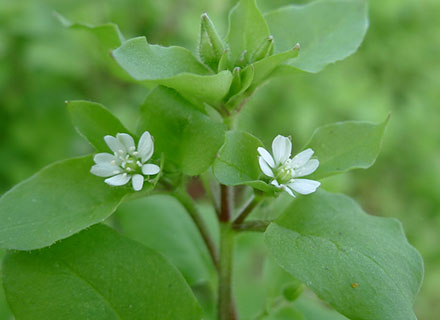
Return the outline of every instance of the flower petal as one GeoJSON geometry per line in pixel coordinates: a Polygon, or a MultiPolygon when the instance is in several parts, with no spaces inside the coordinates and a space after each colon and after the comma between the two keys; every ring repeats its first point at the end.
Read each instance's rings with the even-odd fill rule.
{"type": "Polygon", "coordinates": [[[138,146],[138,151],[137,149],[140,159],[141,157],[142,162],[146,162],[150,159],[154,152],[154,144],[151,136],[149,132],[145,131],[142,135],[139,141],[138,146]]]}
{"type": "Polygon", "coordinates": [[[123,172],[123,170],[119,167],[115,165],[113,165],[109,163],[98,163],[100,164],[93,165],[90,171],[93,174],[100,177],[109,177],[123,172]]]}
{"type": "Polygon", "coordinates": [[[277,180],[274,179],[271,183],[273,185],[278,188],[282,188],[281,187],[277,180]]]}
{"type": "Polygon", "coordinates": [[[281,188],[285,191],[291,196],[295,198],[296,198],[296,197],[293,192],[289,187],[285,185],[281,185],[281,188]]]}
{"type": "Polygon", "coordinates": [[[104,139],[106,143],[112,151],[119,154],[123,154],[126,153],[127,149],[125,147],[119,140],[112,136],[108,135],[104,137],[104,139]]]}
{"type": "Polygon", "coordinates": [[[273,168],[275,167],[275,163],[271,154],[265,149],[261,147],[258,147],[257,150],[260,155],[266,162],[269,166],[273,168]]]}
{"type": "Polygon", "coordinates": [[[134,190],[137,191],[141,190],[143,186],[144,181],[144,177],[143,176],[139,174],[134,174],[132,178],[132,185],[134,190]]]}
{"type": "Polygon", "coordinates": [[[261,155],[259,158],[259,164],[262,171],[265,175],[270,177],[274,178],[274,175],[272,170],[268,164],[261,155]]]}
{"type": "Polygon", "coordinates": [[[309,161],[312,156],[314,152],[311,148],[309,148],[301,152],[294,157],[291,162],[291,167],[295,169],[299,168],[303,166],[309,161]]]}
{"type": "Polygon", "coordinates": [[[160,172],[160,167],[154,164],[144,164],[142,167],[142,173],[145,175],[152,175],[156,174],[160,172]]]}
{"type": "Polygon", "coordinates": [[[130,153],[134,152],[136,149],[134,140],[129,134],[123,133],[118,133],[116,136],[116,137],[121,144],[124,145],[125,149],[130,153]]]}
{"type": "Polygon", "coordinates": [[[320,186],[320,182],[312,180],[306,179],[295,179],[292,183],[287,184],[293,190],[301,194],[306,195],[315,192],[318,187],[320,186]]]}
{"type": "Polygon", "coordinates": [[[128,183],[131,177],[131,176],[126,173],[123,173],[104,180],[104,182],[112,186],[120,186],[124,185],[128,183]]]}
{"type": "Polygon", "coordinates": [[[292,145],[290,139],[286,137],[279,135],[273,140],[272,146],[273,156],[275,161],[275,165],[277,166],[284,163],[285,162],[290,158],[292,145]]]}
{"type": "Polygon", "coordinates": [[[311,159],[303,166],[296,170],[295,171],[295,177],[301,177],[306,176],[312,173],[317,169],[319,165],[319,161],[316,159],[311,159]]]}
{"type": "Polygon", "coordinates": [[[116,159],[114,155],[109,153],[99,153],[94,156],[94,162],[98,164],[105,163],[109,163],[109,164],[116,159]]]}

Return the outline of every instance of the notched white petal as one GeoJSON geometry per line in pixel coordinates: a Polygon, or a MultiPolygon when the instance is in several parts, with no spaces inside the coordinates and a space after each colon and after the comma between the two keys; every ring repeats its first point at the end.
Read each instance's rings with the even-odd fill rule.
{"type": "Polygon", "coordinates": [[[142,189],[144,181],[144,177],[143,176],[139,174],[134,174],[132,178],[132,186],[135,191],[140,191],[142,189]]]}
{"type": "Polygon", "coordinates": [[[274,174],[273,174],[272,170],[269,165],[261,155],[259,158],[259,164],[262,171],[265,175],[270,177],[274,178],[274,174]]]}
{"type": "Polygon", "coordinates": [[[315,192],[320,185],[320,182],[312,180],[306,179],[295,179],[293,182],[288,185],[291,189],[301,194],[306,195],[315,192]]]}
{"type": "Polygon", "coordinates": [[[275,162],[275,165],[283,164],[285,162],[290,158],[292,145],[290,139],[287,137],[283,137],[285,136],[278,135],[273,141],[272,145],[272,149],[275,162]]]}
{"type": "Polygon", "coordinates": [[[154,152],[154,144],[151,136],[149,132],[145,131],[142,135],[139,141],[138,146],[138,155],[142,160],[142,162],[146,162],[150,159],[154,152]]]}
{"type": "Polygon", "coordinates": [[[146,164],[142,166],[142,173],[145,175],[154,175],[160,172],[160,167],[154,164],[146,164]]]}
{"type": "Polygon", "coordinates": [[[296,169],[301,167],[305,165],[311,158],[314,152],[311,148],[309,148],[305,150],[296,155],[292,160],[291,163],[292,168],[296,169]]]}
{"type": "Polygon", "coordinates": [[[273,168],[275,167],[275,163],[272,156],[270,154],[267,150],[261,147],[258,147],[257,150],[261,157],[266,161],[269,166],[273,168]]]}
{"type": "Polygon", "coordinates": [[[94,156],[94,162],[98,164],[103,163],[111,163],[114,159],[115,161],[115,157],[113,154],[107,153],[99,153],[94,156]]]}
{"type": "Polygon", "coordinates": [[[93,165],[90,171],[93,174],[100,177],[108,177],[113,176],[117,174],[122,173],[122,169],[120,167],[106,163],[101,163],[93,165]]]}
{"type": "Polygon", "coordinates": [[[116,137],[121,144],[124,145],[125,149],[129,152],[132,153],[136,149],[134,140],[129,134],[125,133],[118,133],[116,136],[116,137]]]}
{"type": "Polygon", "coordinates": [[[125,147],[119,140],[112,136],[108,135],[104,137],[104,139],[106,143],[113,152],[120,154],[122,150],[122,153],[124,153],[128,150],[125,147]]]}
{"type": "Polygon", "coordinates": [[[131,177],[131,176],[126,173],[122,173],[124,174],[119,174],[113,177],[105,179],[104,182],[112,186],[120,186],[124,185],[128,183],[131,177]]]}
{"type": "Polygon", "coordinates": [[[311,159],[303,166],[295,170],[295,177],[301,177],[309,175],[313,173],[319,166],[319,161],[316,159],[311,159]]]}

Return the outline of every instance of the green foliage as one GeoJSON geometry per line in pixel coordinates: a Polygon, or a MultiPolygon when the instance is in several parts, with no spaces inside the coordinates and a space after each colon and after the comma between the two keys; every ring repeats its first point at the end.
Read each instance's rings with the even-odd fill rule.
{"type": "Polygon", "coordinates": [[[149,197],[125,203],[118,210],[115,219],[118,226],[122,234],[147,246],[161,253],[172,263],[177,267],[191,286],[206,282],[210,282],[213,275],[213,266],[205,246],[201,237],[186,211],[174,198],[167,195],[154,195],[149,197]]]}
{"type": "Polygon", "coordinates": [[[138,129],[139,133],[148,130],[155,139],[156,151],[159,154],[163,153],[167,162],[175,164],[184,173],[190,175],[196,175],[205,171],[211,164],[214,160],[217,152],[223,143],[224,139],[224,125],[213,120],[201,112],[193,105],[182,97],[174,90],[163,87],[157,87],[149,94],[141,107],[141,114],[138,129]]]}
{"type": "Polygon", "coordinates": [[[28,250],[49,246],[56,241],[70,236],[85,228],[102,221],[113,213],[124,197],[131,192],[128,188],[113,188],[105,184],[102,179],[93,175],[89,171],[93,163],[91,155],[85,157],[66,160],[55,163],[43,169],[27,180],[21,183],[3,195],[0,199],[0,218],[2,225],[0,232],[0,247],[9,249],[28,250]]]}
{"type": "Polygon", "coordinates": [[[317,72],[323,69],[326,65],[343,59],[354,53],[360,45],[368,28],[367,2],[363,0],[323,0],[304,5],[292,5],[278,9],[264,16],[275,39],[275,54],[289,50],[298,42],[301,46],[301,53],[299,58],[291,61],[289,65],[307,72],[317,72]]]}
{"type": "Polygon", "coordinates": [[[250,58],[259,50],[261,46],[264,46],[270,34],[269,29],[265,20],[257,6],[255,0],[240,0],[236,6],[231,11],[229,17],[229,26],[226,38],[230,49],[230,57],[234,65],[246,64],[246,63],[250,62],[250,58]]]}
{"type": "Polygon", "coordinates": [[[172,265],[155,252],[135,242],[122,237],[107,227],[99,225],[43,250],[30,252],[10,252],[4,260],[4,286],[9,303],[18,319],[151,319],[189,319],[201,319],[200,308],[183,278],[172,265]]]}
{"type": "Polygon", "coordinates": [[[144,36],[132,39],[128,40],[120,47],[113,51],[113,56],[118,64],[134,79],[148,84],[150,83],[163,85],[174,89],[184,95],[204,101],[212,103],[217,102],[225,96],[229,89],[233,75],[228,71],[224,71],[217,74],[210,74],[209,70],[194,57],[190,51],[184,48],[175,46],[171,47],[164,47],[157,45],[150,45],[144,36]]]}
{"type": "Polygon", "coordinates": [[[361,168],[366,169],[373,165],[376,159],[379,154],[388,120],[388,119],[382,123],[378,124],[356,121],[350,121],[337,123],[324,126],[316,130],[307,146],[311,148],[315,151],[315,156],[320,160],[320,165],[317,170],[311,177],[318,179],[332,175],[345,172],[352,169],[361,168]]]}
{"type": "Polygon", "coordinates": [[[74,125],[78,132],[94,146],[97,151],[104,152],[108,152],[109,148],[104,140],[104,136],[109,135],[115,136],[118,133],[130,133],[116,117],[112,115],[110,111],[100,104],[87,101],[67,101],[67,109],[74,125]]]}
{"type": "Polygon", "coordinates": [[[352,200],[344,196],[322,191],[294,202],[279,219],[268,228],[265,234],[265,239],[271,253],[281,266],[298,278],[341,313],[352,319],[372,320],[377,319],[417,319],[411,307],[420,288],[423,275],[423,262],[418,252],[407,242],[400,223],[394,219],[387,219],[369,216],[352,200]]]}

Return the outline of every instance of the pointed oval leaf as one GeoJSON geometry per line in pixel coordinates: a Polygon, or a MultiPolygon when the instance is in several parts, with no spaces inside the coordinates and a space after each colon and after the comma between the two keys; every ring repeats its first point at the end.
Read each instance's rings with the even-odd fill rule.
{"type": "Polygon", "coordinates": [[[196,175],[202,173],[212,164],[219,149],[223,143],[224,139],[224,125],[211,119],[206,115],[202,113],[193,105],[182,97],[174,90],[159,86],[150,93],[141,107],[141,115],[138,128],[139,132],[149,131],[155,139],[156,152],[159,154],[163,153],[165,157],[165,161],[173,163],[186,174],[191,175],[196,175]]]}
{"type": "Polygon", "coordinates": [[[104,179],[91,174],[90,169],[93,164],[92,156],[87,156],[57,162],[46,167],[28,179],[22,182],[4,194],[0,199],[0,247],[9,249],[30,250],[44,247],[50,245],[59,240],[70,236],[85,228],[102,221],[113,213],[124,197],[131,192],[130,187],[111,187],[104,183],[104,179]]]}
{"type": "Polygon", "coordinates": [[[247,51],[247,56],[249,57],[266,41],[270,34],[268,26],[263,16],[257,6],[255,0],[240,0],[237,4],[231,11],[229,15],[229,26],[226,40],[229,46],[232,60],[236,65],[245,50],[247,51]]]}
{"type": "Polygon", "coordinates": [[[319,179],[336,174],[359,168],[366,169],[372,166],[379,154],[381,147],[385,131],[389,118],[382,123],[378,124],[362,121],[349,121],[330,124],[317,129],[314,133],[310,141],[305,148],[311,148],[315,151],[314,156],[321,162],[318,168],[310,177],[313,179],[319,179]]]}
{"type": "Polygon", "coordinates": [[[243,184],[265,192],[276,192],[278,189],[260,180],[261,172],[258,162],[258,157],[257,148],[263,146],[262,142],[254,136],[246,132],[238,131],[227,131],[226,136],[225,143],[220,150],[218,156],[213,165],[213,172],[218,181],[223,184],[231,186],[243,184]]]}
{"type": "Polygon", "coordinates": [[[269,251],[281,266],[308,286],[324,300],[328,302],[338,311],[351,319],[368,320],[416,320],[412,307],[416,296],[420,288],[423,275],[423,261],[416,249],[409,244],[405,237],[401,224],[396,219],[384,218],[367,215],[355,201],[343,195],[332,194],[321,190],[315,194],[300,198],[291,205],[280,218],[270,225],[266,231],[265,238],[269,251]]]}
{"type": "Polygon", "coordinates": [[[292,66],[307,72],[319,72],[328,64],[344,59],[355,52],[362,42],[368,28],[367,0],[326,0],[313,2],[305,5],[292,5],[278,9],[265,15],[266,20],[275,39],[275,53],[280,53],[289,50],[298,42],[301,46],[301,53],[298,58],[288,63],[292,66]]]}
{"type": "Polygon", "coordinates": [[[192,320],[201,319],[200,307],[181,274],[163,258],[152,250],[138,243],[123,237],[109,227],[97,225],[49,248],[31,252],[10,252],[5,258],[3,271],[5,292],[12,309],[17,319],[78,320],[83,319],[106,320],[111,319],[192,320]]]}
{"type": "Polygon", "coordinates": [[[171,47],[164,47],[157,45],[152,45],[148,43],[145,37],[139,37],[128,40],[121,46],[113,51],[113,56],[118,64],[134,79],[141,82],[159,84],[172,88],[183,94],[211,103],[218,101],[226,95],[229,89],[232,78],[230,71],[224,71],[217,74],[211,74],[209,70],[193,56],[190,51],[182,47],[173,46],[171,47]]]}
{"type": "Polygon", "coordinates": [[[105,152],[109,152],[109,148],[104,140],[104,135],[110,135],[114,136],[118,133],[128,133],[132,135],[118,119],[107,109],[103,105],[93,102],[76,100],[78,101],[66,101],[67,109],[74,125],[79,134],[89,141],[95,148],[98,151],[105,152]]]}

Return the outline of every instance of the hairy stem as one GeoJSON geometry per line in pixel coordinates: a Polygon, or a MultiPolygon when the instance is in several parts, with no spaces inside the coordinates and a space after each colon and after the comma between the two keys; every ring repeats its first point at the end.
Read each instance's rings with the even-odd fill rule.
{"type": "Polygon", "coordinates": [[[221,222],[220,227],[221,227],[220,238],[220,248],[219,281],[218,308],[218,320],[236,320],[237,317],[232,296],[232,268],[234,245],[234,233],[229,222],[221,222]]]}
{"type": "Polygon", "coordinates": [[[189,214],[199,231],[206,245],[212,260],[218,271],[219,267],[219,262],[218,251],[214,242],[209,232],[204,220],[202,219],[201,215],[196,206],[193,199],[191,197],[186,191],[182,190],[175,190],[172,194],[183,206],[189,214]]]}

